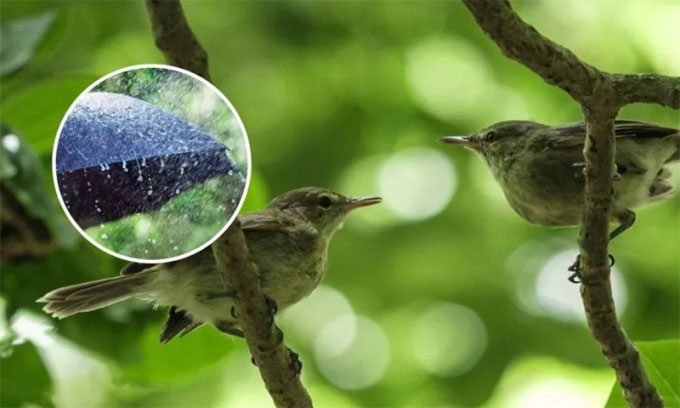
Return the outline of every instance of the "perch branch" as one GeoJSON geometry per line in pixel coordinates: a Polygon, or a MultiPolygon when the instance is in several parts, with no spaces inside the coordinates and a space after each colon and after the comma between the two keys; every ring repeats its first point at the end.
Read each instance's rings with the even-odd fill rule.
{"type": "Polygon", "coordinates": [[[581,272],[588,285],[581,285],[581,294],[590,330],[607,358],[623,388],[626,401],[631,407],[662,407],[663,403],[658,393],[649,380],[641,363],[638,352],[619,324],[612,296],[608,255],[609,230],[613,168],[616,149],[613,128],[613,122],[620,107],[633,102],[655,103],[674,108],[680,106],[680,78],[653,75],[611,74],[600,71],[582,61],[571,51],[549,40],[519,18],[506,0],[463,0],[479,25],[507,56],[523,64],[535,72],[547,82],[562,89],[581,105],[587,125],[587,132],[584,151],[587,172],[584,195],[584,207],[580,232],[581,272]]]}
{"type": "Polygon", "coordinates": [[[506,0],[464,0],[465,4],[472,13],[478,24],[497,45],[506,56],[523,64],[539,75],[548,83],[557,86],[565,91],[575,100],[580,103],[588,100],[592,95],[596,93],[605,76],[602,72],[580,60],[574,53],[540,34],[535,28],[525,23],[514,11],[506,0]]]}
{"type": "Polygon", "coordinates": [[[210,81],[208,66],[208,55],[196,38],[185,17],[181,4],[179,0],[147,0],[146,3],[149,14],[156,46],[164,55],[169,64],[186,69],[197,74],[210,81]]]}
{"type": "MultiPolygon", "coordinates": [[[[283,334],[274,322],[273,317],[261,289],[256,265],[250,260],[248,248],[239,222],[235,221],[232,225],[212,246],[216,264],[226,286],[235,292],[234,298],[235,308],[246,342],[268,391],[277,407],[312,407],[312,401],[297,375],[293,375],[293,361],[283,341],[283,334]]],[[[179,0],[162,1],[156,0],[146,0],[156,43],[170,64],[189,70],[209,80],[209,73],[207,63],[207,54],[194,35],[183,13],[179,0]]]]}
{"type": "Polygon", "coordinates": [[[612,74],[611,76],[615,88],[618,93],[622,105],[639,102],[648,103],[653,103],[676,109],[680,109],[680,77],[673,77],[660,75],[646,74],[612,74]]]}
{"type": "Polygon", "coordinates": [[[293,362],[287,348],[284,344],[282,331],[275,325],[265,298],[261,292],[257,268],[249,259],[245,238],[237,220],[212,246],[218,269],[227,278],[226,285],[236,293],[235,298],[236,312],[248,346],[267,388],[277,407],[312,407],[312,402],[297,375],[292,375],[293,362]]]}

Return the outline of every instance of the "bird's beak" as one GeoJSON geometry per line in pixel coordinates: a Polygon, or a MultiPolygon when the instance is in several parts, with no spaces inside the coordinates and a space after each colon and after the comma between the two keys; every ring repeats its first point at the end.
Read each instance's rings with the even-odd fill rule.
{"type": "Polygon", "coordinates": [[[441,142],[448,144],[460,145],[466,148],[474,150],[479,150],[480,144],[470,137],[468,136],[445,136],[440,139],[441,142]]]}
{"type": "Polygon", "coordinates": [[[360,197],[358,198],[352,198],[347,201],[345,205],[345,208],[348,212],[357,208],[368,206],[380,203],[383,199],[379,197],[360,197]]]}

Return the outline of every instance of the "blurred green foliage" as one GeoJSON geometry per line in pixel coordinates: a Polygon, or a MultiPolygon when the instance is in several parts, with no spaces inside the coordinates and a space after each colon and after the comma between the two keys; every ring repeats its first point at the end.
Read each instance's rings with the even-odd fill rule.
{"type": "MultiPolygon", "coordinates": [[[[385,204],[353,214],[331,243],[327,286],[283,315],[287,343],[302,355],[303,378],[318,406],[546,406],[557,397],[583,407],[604,406],[615,379],[580,317],[578,289],[567,282],[566,268],[574,257],[559,255],[576,247],[577,229],[551,229],[530,225],[513,214],[483,164],[469,152],[453,150],[436,143],[443,134],[466,134],[502,119],[531,119],[551,124],[581,120],[580,110],[563,92],[542,82],[535,74],[503,56],[483,34],[459,2],[185,2],[184,8],[194,31],[209,54],[212,79],[236,107],[247,128],[253,156],[253,177],[244,210],[260,209],[273,195],[308,184],[330,187],[352,195],[381,194],[385,204]],[[459,364],[452,366],[432,363],[454,357],[459,364]],[[354,327],[346,316],[362,316],[354,327]]],[[[156,343],[164,314],[138,302],[130,302],[56,322],[50,338],[88,358],[77,370],[91,374],[79,387],[67,388],[72,365],[51,373],[57,406],[82,406],[85,396],[100,398],[88,406],[261,406],[270,402],[240,340],[227,339],[208,326],[163,346],[156,343]]],[[[143,2],[4,2],[0,3],[2,24],[54,10],[56,18],[30,62],[3,81],[1,120],[21,132],[48,170],[50,151],[60,119],[70,103],[94,78],[127,65],[164,62],[154,46],[143,2]]],[[[602,0],[595,2],[512,2],[523,18],[594,65],[607,71],[677,73],[678,6],[669,0],[621,2],[602,0]]],[[[643,341],[680,338],[680,199],[639,210],[637,224],[611,245],[617,261],[621,320],[632,340],[643,341]]],[[[61,248],[45,259],[4,267],[0,281],[10,320],[18,332],[17,310],[40,313],[34,300],[55,287],[114,275],[122,263],[81,242],[76,248],[61,248]]],[[[3,380],[39,376],[48,357],[56,353],[37,338],[31,340],[41,351],[41,359],[27,359],[19,367],[3,363],[3,380]]],[[[678,113],[652,105],[634,105],[623,109],[621,117],[678,127],[678,113]]],[[[41,404],[44,394],[23,390],[24,402],[41,404]]],[[[2,406],[10,406],[3,389],[2,406]]]]}

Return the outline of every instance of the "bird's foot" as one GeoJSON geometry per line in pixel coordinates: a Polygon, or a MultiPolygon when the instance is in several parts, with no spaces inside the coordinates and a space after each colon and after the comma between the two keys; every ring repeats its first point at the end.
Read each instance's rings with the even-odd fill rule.
{"type": "Polygon", "coordinates": [[[274,300],[269,297],[265,295],[265,300],[268,311],[269,312],[270,322],[269,321],[270,326],[274,324],[274,317],[278,311],[278,306],[276,302],[274,300]]]}
{"type": "Polygon", "coordinates": [[[277,303],[274,300],[267,296],[265,296],[265,301],[269,312],[273,317],[278,311],[278,307],[277,303]]]}
{"type": "Polygon", "coordinates": [[[287,348],[291,362],[289,366],[293,374],[291,378],[291,379],[297,376],[299,376],[302,370],[303,365],[299,357],[299,354],[289,348],[287,348]]]}
{"type": "MultiPolygon", "coordinates": [[[[290,364],[289,368],[290,368],[293,374],[290,379],[300,375],[303,365],[299,357],[299,354],[287,347],[287,352],[288,350],[290,360],[290,364]]],[[[251,357],[251,363],[256,366],[258,366],[254,358],[255,357],[251,357]]]]}
{"type": "MultiPolygon", "coordinates": [[[[572,283],[579,284],[583,284],[587,286],[591,286],[595,284],[595,282],[591,280],[586,279],[581,273],[581,256],[582,255],[578,254],[575,261],[567,270],[574,273],[567,278],[572,283]]],[[[610,254],[608,255],[610,262],[610,267],[614,266],[615,262],[615,258],[610,254]]]]}

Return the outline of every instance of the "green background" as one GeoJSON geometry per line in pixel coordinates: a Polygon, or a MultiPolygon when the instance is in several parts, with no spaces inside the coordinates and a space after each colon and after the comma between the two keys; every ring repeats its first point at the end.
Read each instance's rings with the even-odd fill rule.
{"type": "MultiPolygon", "coordinates": [[[[581,120],[579,108],[561,91],[546,84],[526,68],[505,58],[478,28],[462,3],[442,2],[265,2],[187,2],[184,7],[192,28],[208,52],[213,83],[231,100],[244,122],[251,142],[254,172],[245,212],[262,208],[271,197],[299,186],[327,186],[349,195],[382,195],[384,204],[353,213],[331,243],[328,275],[319,291],[280,317],[288,344],[302,355],[304,382],[318,406],[461,406],[522,407],[562,406],[599,407],[607,402],[614,377],[583,321],[577,286],[565,281],[576,249],[576,228],[552,229],[530,225],[512,212],[480,160],[471,153],[436,143],[443,134],[467,134],[501,119],[529,119],[554,124],[581,120]]],[[[156,342],[165,314],[133,301],[56,322],[42,315],[34,300],[55,287],[116,274],[122,263],[70,234],[68,223],[55,223],[61,245],[45,259],[3,265],[1,283],[5,309],[2,372],[2,405],[225,407],[261,406],[270,402],[243,343],[205,327],[163,346],[156,342]]],[[[49,168],[51,148],[60,119],[72,100],[97,77],[127,65],[164,62],[154,45],[143,2],[1,2],[3,28],[10,21],[52,11],[51,24],[25,65],[20,52],[3,54],[1,120],[21,135],[42,161],[45,193],[53,196],[49,168]]],[[[513,2],[522,17],[590,63],[606,71],[679,73],[676,38],[680,37],[680,7],[673,1],[513,2]]],[[[671,200],[639,211],[637,224],[610,246],[617,260],[614,284],[623,325],[634,342],[680,338],[680,199],[671,200]]],[[[656,360],[670,407],[679,393],[677,341],[646,346],[644,362],[656,360]]],[[[651,105],[625,107],[620,117],[678,127],[677,112],[651,105]]],[[[32,48],[31,35],[22,32],[23,50],[32,48]]],[[[14,37],[2,35],[3,52],[14,37]]],[[[46,25],[44,16],[30,33],[46,25]]],[[[56,204],[53,218],[64,217],[56,204]]]]}

